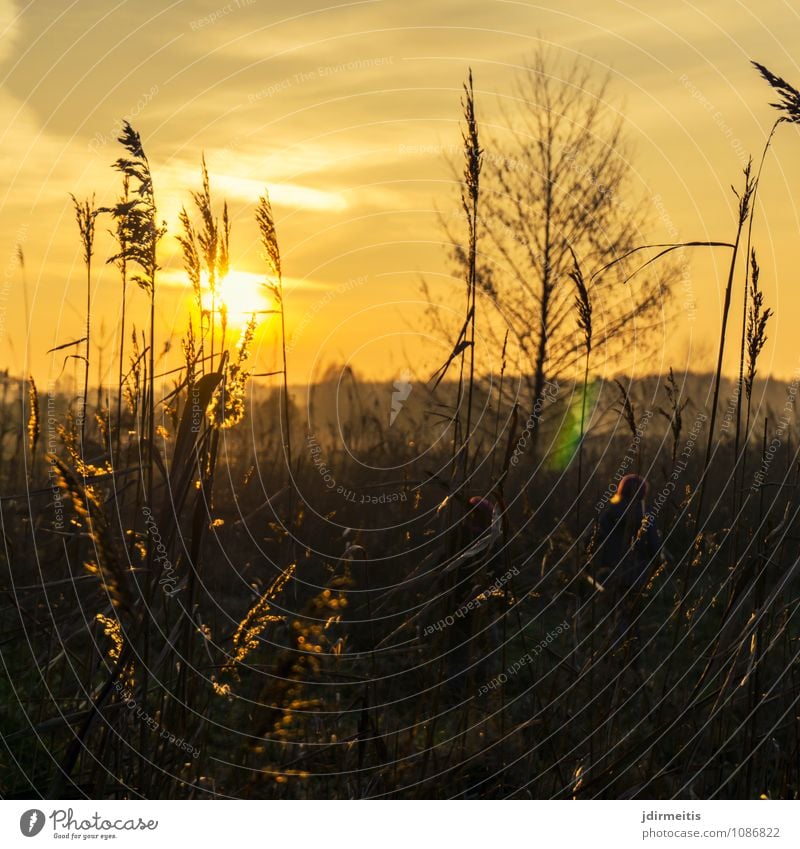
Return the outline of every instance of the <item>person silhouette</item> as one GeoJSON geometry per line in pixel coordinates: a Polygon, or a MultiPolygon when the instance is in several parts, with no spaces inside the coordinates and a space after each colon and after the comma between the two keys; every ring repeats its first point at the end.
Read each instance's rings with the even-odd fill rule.
{"type": "Polygon", "coordinates": [[[616,603],[626,597],[631,600],[648,579],[650,570],[661,550],[661,539],[653,519],[646,514],[645,501],[649,487],[647,481],[637,474],[628,474],[620,480],[615,493],[599,519],[595,547],[595,560],[601,577],[616,603]]]}

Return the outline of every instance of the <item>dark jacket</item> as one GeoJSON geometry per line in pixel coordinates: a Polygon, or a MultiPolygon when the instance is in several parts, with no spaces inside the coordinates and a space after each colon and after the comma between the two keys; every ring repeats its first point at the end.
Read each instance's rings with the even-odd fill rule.
{"type": "Polygon", "coordinates": [[[630,502],[622,500],[616,503],[610,503],[600,517],[595,548],[595,564],[601,568],[609,569],[608,582],[624,591],[630,587],[641,584],[647,577],[649,569],[653,565],[661,547],[661,540],[653,520],[645,516],[641,500],[630,502]]]}

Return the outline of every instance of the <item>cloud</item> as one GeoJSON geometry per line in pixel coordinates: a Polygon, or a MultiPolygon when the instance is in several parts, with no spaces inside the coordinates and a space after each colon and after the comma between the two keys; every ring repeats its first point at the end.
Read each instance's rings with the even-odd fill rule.
{"type": "MultiPolygon", "coordinates": [[[[243,201],[254,205],[267,189],[273,206],[308,211],[330,212],[343,211],[349,207],[349,203],[338,191],[315,188],[301,183],[286,181],[276,182],[250,177],[243,174],[260,174],[263,170],[263,156],[252,162],[240,160],[232,168],[233,172],[221,173],[215,170],[213,158],[209,163],[209,176],[213,192],[216,197],[243,201]]],[[[176,162],[169,166],[158,169],[158,179],[167,192],[177,199],[187,187],[196,188],[199,178],[199,166],[176,162]]],[[[167,211],[162,204],[162,214],[167,211]]]]}
{"type": "MultiPolygon", "coordinates": [[[[269,182],[269,196],[274,205],[313,211],[342,211],[348,207],[348,203],[340,194],[293,183],[277,183],[269,182]]],[[[229,175],[216,174],[214,178],[215,184],[222,194],[247,201],[256,202],[260,196],[264,194],[266,184],[261,180],[229,175]]]]}
{"type": "Polygon", "coordinates": [[[19,35],[19,22],[18,11],[13,0],[0,0],[0,62],[3,62],[13,51],[19,35]]]}

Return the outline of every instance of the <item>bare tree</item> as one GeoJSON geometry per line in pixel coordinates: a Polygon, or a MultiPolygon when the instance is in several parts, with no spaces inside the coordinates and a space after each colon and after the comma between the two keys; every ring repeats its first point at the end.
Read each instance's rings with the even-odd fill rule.
{"type": "MultiPolygon", "coordinates": [[[[583,337],[578,331],[573,280],[574,254],[586,270],[588,288],[596,311],[593,350],[596,361],[616,360],[635,343],[639,351],[648,344],[648,330],[658,321],[671,276],[670,267],[660,266],[660,276],[641,274],[627,281],[630,266],[621,261],[602,274],[595,273],[644,241],[645,206],[630,186],[631,167],[621,115],[608,104],[609,75],[596,82],[589,65],[579,60],[559,73],[558,63],[546,49],[539,49],[517,78],[514,96],[503,100],[504,129],[485,143],[484,190],[480,216],[479,289],[496,303],[506,325],[494,324],[498,344],[508,329],[516,350],[513,363],[525,381],[531,404],[541,397],[548,380],[575,376],[583,351],[583,337]]],[[[456,247],[458,261],[467,262],[466,250],[456,247]]]]}

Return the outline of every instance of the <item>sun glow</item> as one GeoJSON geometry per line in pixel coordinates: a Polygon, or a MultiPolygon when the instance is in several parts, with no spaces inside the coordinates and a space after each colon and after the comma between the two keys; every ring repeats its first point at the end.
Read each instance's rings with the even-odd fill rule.
{"type": "Polygon", "coordinates": [[[270,315],[269,311],[274,310],[275,306],[263,276],[232,269],[218,285],[216,298],[212,300],[212,295],[206,278],[204,278],[202,302],[204,311],[210,312],[213,308],[216,314],[215,323],[219,324],[223,306],[227,311],[227,324],[233,327],[244,327],[255,313],[256,322],[260,324],[270,315]]]}

